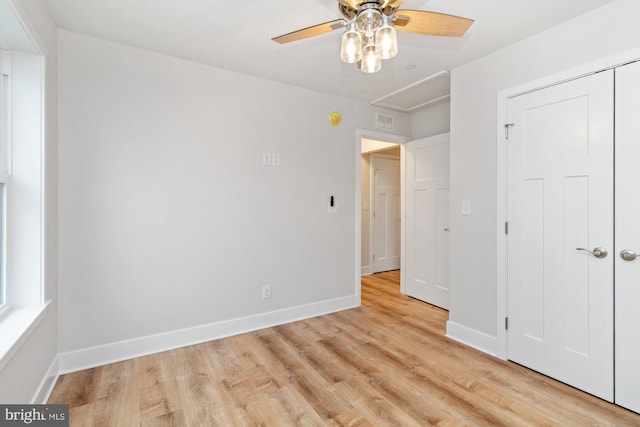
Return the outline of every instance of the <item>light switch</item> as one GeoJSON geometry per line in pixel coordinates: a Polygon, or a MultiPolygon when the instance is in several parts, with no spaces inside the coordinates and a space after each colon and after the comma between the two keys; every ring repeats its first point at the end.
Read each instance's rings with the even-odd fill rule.
{"type": "Polygon", "coordinates": [[[470,216],[471,214],[471,201],[467,200],[463,200],[462,203],[462,215],[465,216],[470,216]]]}
{"type": "Polygon", "coordinates": [[[328,198],[328,213],[337,213],[338,211],[336,199],[335,195],[331,194],[330,194],[328,198]]]}

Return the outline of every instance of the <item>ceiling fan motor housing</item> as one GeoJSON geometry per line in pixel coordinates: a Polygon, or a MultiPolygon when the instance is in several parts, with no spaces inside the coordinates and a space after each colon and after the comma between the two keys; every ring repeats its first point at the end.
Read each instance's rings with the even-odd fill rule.
{"type": "Polygon", "coordinates": [[[359,30],[364,33],[369,37],[371,37],[376,29],[379,28],[382,22],[382,14],[375,4],[371,3],[364,3],[361,7],[357,15],[356,20],[357,25],[359,30]]]}
{"type": "Polygon", "coordinates": [[[346,19],[350,21],[355,19],[362,13],[372,10],[377,10],[381,15],[392,16],[398,8],[390,6],[383,6],[388,1],[378,0],[372,0],[368,1],[364,1],[357,6],[357,8],[339,1],[338,5],[340,12],[346,19]]]}

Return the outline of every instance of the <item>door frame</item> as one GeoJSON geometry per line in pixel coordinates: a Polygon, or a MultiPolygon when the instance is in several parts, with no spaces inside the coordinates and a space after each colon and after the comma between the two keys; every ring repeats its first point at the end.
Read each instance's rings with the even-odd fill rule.
{"type": "Polygon", "coordinates": [[[606,70],[615,68],[630,62],[640,60],[640,48],[629,51],[566,70],[497,92],[496,154],[497,165],[496,178],[496,294],[497,295],[495,356],[507,361],[508,353],[507,333],[505,326],[508,311],[507,296],[507,238],[505,232],[505,224],[508,220],[507,213],[507,145],[505,137],[507,120],[507,102],[511,98],[528,93],[574,80],[606,70]]]}
{"type": "MultiPolygon", "coordinates": [[[[376,131],[364,129],[356,129],[355,146],[355,165],[354,169],[355,173],[354,181],[355,189],[355,243],[355,258],[356,262],[354,268],[354,284],[357,301],[361,302],[361,266],[362,262],[361,255],[361,240],[362,236],[361,229],[361,202],[362,198],[361,189],[361,159],[362,139],[371,139],[385,141],[400,145],[401,155],[401,240],[401,254],[404,250],[404,196],[402,192],[404,188],[404,167],[402,159],[404,158],[405,143],[411,140],[411,138],[403,135],[383,133],[376,131]]],[[[404,268],[403,257],[401,257],[401,289],[403,289],[403,277],[402,272],[404,268]]]]}

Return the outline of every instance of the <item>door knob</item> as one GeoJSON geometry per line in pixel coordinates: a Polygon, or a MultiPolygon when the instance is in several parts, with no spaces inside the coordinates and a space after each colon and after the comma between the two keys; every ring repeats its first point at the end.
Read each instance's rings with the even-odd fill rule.
{"type": "Polygon", "coordinates": [[[631,261],[635,260],[638,255],[634,250],[629,249],[625,249],[620,252],[620,256],[623,260],[627,261],[631,261]]]}
{"type": "Polygon", "coordinates": [[[596,247],[591,251],[587,249],[583,248],[576,248],[576,250],[581,251],[585,251],[590,253],[596,257],[599,258],[604,258],[608,255],[608,251],[605,248],[601,247],[596,247]]]}

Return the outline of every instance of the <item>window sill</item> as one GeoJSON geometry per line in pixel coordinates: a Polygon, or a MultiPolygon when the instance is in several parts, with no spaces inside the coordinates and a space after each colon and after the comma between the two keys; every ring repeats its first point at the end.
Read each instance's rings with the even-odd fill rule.
{"type": "Polygon", "coordinates": [[[36,307],[22,308],[11,308],[4,312],[0,323],[0,337],[3,337],[0,341],[0,371],[5,367],[42,320],[46,312],[51,301],[48,301],[42,305],[36,307]]]}

